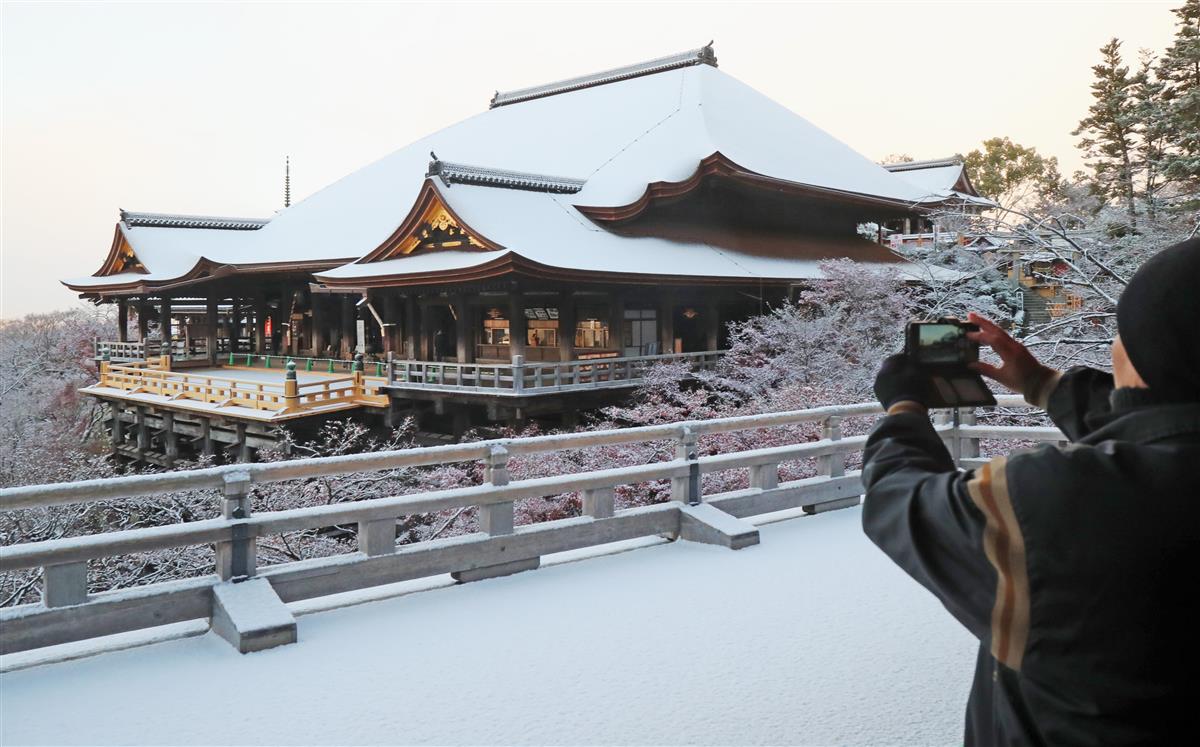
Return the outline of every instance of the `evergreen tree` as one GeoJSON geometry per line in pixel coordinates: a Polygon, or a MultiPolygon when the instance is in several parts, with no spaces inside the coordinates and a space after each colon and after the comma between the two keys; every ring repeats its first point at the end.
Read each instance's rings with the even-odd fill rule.
{"type": "Polygon", "coordinates": [[[1135,196],[1134,174],[1137,115],[1137,102],[1134,95],[1135,81],[1122,61],[1119,40],[1115,37],[1101,49],[1102,62],[1092,67],[1096,78],[1091,86],[1095,100],[1089,109],[1089,114],[1072,134],[1083,137],[1078,146],[1084,150],[1095,176],[1094,188],[1101,197],[1123,203],[1132,229],[1136,229],[1137,211],[1135,196]]]}
{"type": "Polygon", "coordinates": [[[1172,44],[1164,54],[1157,68],[1157,76],[1164,88],[1162,93],[1169,125],[1169,144],[1164,166],[1167,177],[1195,186],[1200,186],[1200,0],[1187,0],[1183,6],[1174,10],[1179,28],[1172,44]]]}
{"type": "Polygon", "coordinates": [[[1152,221],[1158,212],[1159,192],[1170,182],[1165,172],[1168,167],[1168,148],[1174,132],[1168,105],[1164,98],[1165,84],[1154,74],[1154,57],[1148,50],[1141,50],[1140,67],[1134,78],[1133,92],[1138,131],[1135,153],[1134,172],[1140,174],[1139,182],[1141,187],[1138,193],[1144,203],[1147,215],[1152,221]]]}

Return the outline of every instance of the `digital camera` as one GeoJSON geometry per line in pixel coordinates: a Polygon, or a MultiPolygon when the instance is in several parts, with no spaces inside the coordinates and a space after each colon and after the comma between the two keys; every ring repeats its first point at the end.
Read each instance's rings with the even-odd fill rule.
{"type": "Polygon", "coordinates": [[[997,402],[979,374],[967,365],[979,360],[979,344],[970,340],[966,333],[979,331],[979,326],[946,316],[933,322],[910,322],[906,328],[906,356],[924,373],[929,374],[925,403],[932,408],[986,406],[994,406],[997,402]]]}

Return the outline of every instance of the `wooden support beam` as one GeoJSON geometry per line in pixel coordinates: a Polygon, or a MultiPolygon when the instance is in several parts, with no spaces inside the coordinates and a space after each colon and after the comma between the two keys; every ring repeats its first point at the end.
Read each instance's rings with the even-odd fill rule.
{"type": "Polygon", "coordinates": [[[172,303],[170,298],[163,298],[160,303],[159,313],[160,339],[162,340],[163,348],[162,354],[169,354],[170,350],[170,344],[172,337],[172,309],[171,311],[172,303]]]}
{"type": "Polygon", "coordinates": [[[527,321],[525,315],[525,301],[523,293],[519,290],[514,289],[509,295],[510,355],[514,356],[519,355],[524,356],[526,351],[527,329],[527,321]]]}
{"type": "Polygon", "coordinates": [[[456,351],[456,360],[460,363],[470,363],[473,359],[472,331],[471,317],[465,295],[458,293],[453,296],[451,308],[455,319],[456,351]]]}
{"type": "Polygon", "coordinates": [[[572,361],[575,356],[575,334],[577,323],[577,311],[575,298],[573,293],[569,291],[560,292],[558,300],[559,328],[558,343],[560,361],[572,361]]]}
{"type": "Polygon", "coordinates": [[[703,314],[706,337],[706,350],[713,351],[719,349],[720,327],[720,311],[717,303],[709,303],[704,308],[703,314]]]}
{"type": "Polygon", "coordinates": [[[216,365],[218,362],[217,342],[218,338],[218,302],[216,298],[210,296],[207,300],[206,304],[207,344],[208,355],[210,364],[216,365]]]}
{"type": "Polygon", "coordinates": [[[122,408],[119,402],[113,401],[109,403],[111,413],[110,438],[113,454],[116,455],[118,447],[124,442],[124,426],[122,408]]]}
{"type": "Polygon", "coordinates": [[[256,287],[254,295],[254,352],[260,355],[264,355],[268,352],[265,332],[266,306],[265,293],[261,287],[256,287]]]}
{"type": "Polygon", "coordinates": [[[237,460],[240,462],[251,462],[251,452],[246,433],[246,424],[240,422],[235,425],[237,442],[238,453],[237,460]]]}
{"type": "Polygon", "coordinates": [[[229,332],[230,348],[230,353],[236,353],[238,339],[242,336],[243,332],[241,323],[242,307],[241,299],[235,295],[231,301],[231,308],[228,332],[229,332]]]}
{"type": "Polygon", "coordinates": [[[150,447],[150,435],[149,428],[146,421],[146,408],[142,406],[137,406],[136,410],[137,446],[137,452],[140,460],[144,460],[147,452],[150,447]]]}
{"type": "Polygon", "coordinates": [[[353,297],[348,294],[341,294],[340,299],[340,325],[341,339],[339,349],[339,353],[342,358],[352,357],[356,344],[355,314],[353,297]]]}
{"type": "Polygon", "coordinates": [[[137,313],[138,321],[138,340],[144,342],[148,335],[149,331],[150,309],[150,305],[147,299],[143,298],[138,301],[138,309],[137,313]]]}
{"type": "Polygon", "coordinates": [[[675,336],[674,325],[674,316],[675,302],[670,293],[663,293],[660,299],[658,314],[659,318],[660,340],[660,354],[669,354],[675,352],[674,343],[675,336]]]}
{"type": "Polygon", "coordinates": [[[117,299],[117,307],[118,341],[123,342],[128,342],[128,301],[124,298],[117,299]]]}
{"type": "Polygon", "coordinates": [[[211,420],[208,418],[201,418],[200,422],[201,432],[201,452],[202,456],[212,458],[215,454],[214,442],[212,436],[211,420]]]}
{"type": "Polygon", "coordinates": [[[162,424],[164,444],[164,454],[166,463],[168,467],[172,467],[177,459],[179,454],[177,435],[174,426],[174,412],[165,410],[162,414],[162,424]]]}
{"type": "Polygon", "coordinates": [[[312,328],[311,341],[314,357],[325,357],[325,349],[328,345],[327,338],[327,320],[325,307],[326,299],[318,294],[311,294],[311,324],[312,328]]]}
{"type": "Polygon", "coordinates": [[[403,357],[410,360],[416,359],[418,352],[418,308],[414,294],[405,294],[404,302],[403,327],[404,331],[403,338],[404,342],[403,351],[403,357]]]}

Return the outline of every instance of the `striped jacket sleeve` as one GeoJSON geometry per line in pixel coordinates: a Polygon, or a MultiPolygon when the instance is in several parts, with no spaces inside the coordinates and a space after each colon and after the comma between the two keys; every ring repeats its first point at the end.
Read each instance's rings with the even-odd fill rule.
{"type": "Polygon", "coordinates": [[[1008,495],[1005,459],[1000,458],[971,473],[957,471],[947,450],[923,412],[887,415],[876,427],[866,444],[863,477],[866,490],[862,523],[868,536],[908,574],[932,592],[965,627],[990,646],[993,656],[1012,669],[1020,669],[1029,627],[1029,593],[1023,536],[1008,495]]]}

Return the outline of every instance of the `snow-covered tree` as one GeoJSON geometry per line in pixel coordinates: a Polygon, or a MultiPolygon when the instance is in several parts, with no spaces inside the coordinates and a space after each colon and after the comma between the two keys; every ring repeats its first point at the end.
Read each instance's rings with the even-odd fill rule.
{"type": "Polygon", "coordinates": [[[1102,61],[1093,67],[1094,81],[1091,87],[1094,100],[1087,115],[1072,133],[1083,136],[1078,146],[1083,149],[1094,173],[1096,191],[1107,199],[1118,200],[1125,208],[1130,230],[1136,230],[1138,213],[1135,195],[1135,172],[1138,111],[1135,95],[1135,81],[1122,61],[1119,39],[1113,38],[1101,49],[1102,61]]]}
{"type": "Polygon", "coordinates": [[[1162,96],[1168,127],[1169,146],[1165,155],[1164,171],[1169,178],[1183,182],[1192,190],[1200,188],[1200,0],[1186,0],[1184,5],[1172,11],[1177,17],[1177,30],[1172,44],[1164,53],[1156,69],[1156,74],[1163,86],[1162,96]]]}

